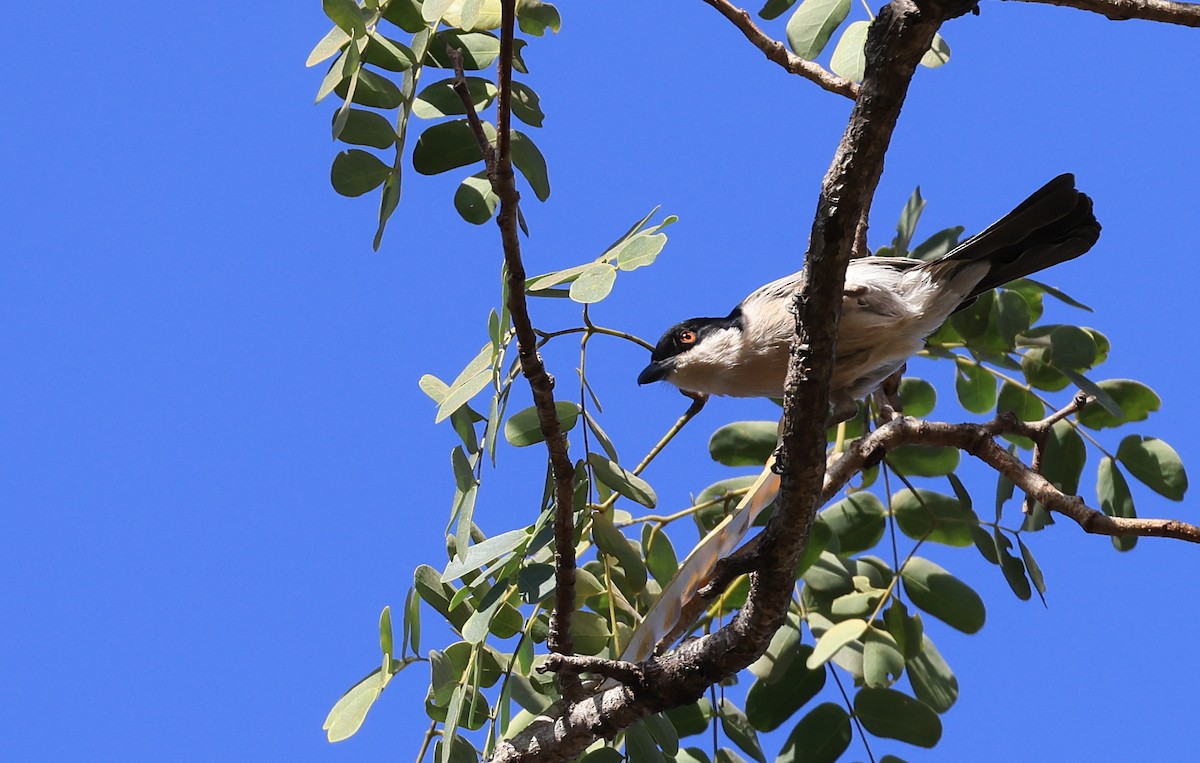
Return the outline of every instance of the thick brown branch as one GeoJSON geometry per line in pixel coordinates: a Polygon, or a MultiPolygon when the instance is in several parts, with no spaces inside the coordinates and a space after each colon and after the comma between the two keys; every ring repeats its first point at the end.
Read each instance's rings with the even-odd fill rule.
{"type": "Polygon", "coordinates": [[[853,99],[858,95],[859,87],[856,83],[833,74],[814,62],[799,57],[787,50],[783,43],[768,36],[756,25],[746,10],[737,7],[726,0],[703,0],[716,9],[739,29],[751,43],[755,45],[768,59],[776,63],[790,73],[806,78],[828,91],[853,99]]]}
{"type": "Polygon", "coordinates": [[[872,23],[866,46],[866,74],[845,135],[824,182],[810,245],[808,287],[799,299],[799,337],[793,349],[785,407],[783,493],[780,508],[767,529],[763,570],[754,576],[747,603],[728,625],[645,664],[648,691],[635,693],[627,687],[612,688],[586,700],[567,704],[556,718],[530,727],[497,745],[494,762],[525,761],[536,756],[540,763],[553,763],[574,757],[596,738],[617,732],[652,712],[695,700],[713,683],[745,667],[763,653],[784,615],[792,594],[794,564],[808,538],[824,476],[824,423],[828,414],[829,380],[846,266],[851,255],[859,222],[867,212],[882,169],[883,159],[912,75],[942,21],[971,10],[972,0],[944,4],[935,0],[893,0],[872,23]]]}
{"type": "Polygon", "coordinates": [[[1172,2],[1168,0],[1021,0],[1025,2],[1036,2],[1076,8],[1101,14],[1112,20],[1122,20],[1137,19],[1182,25],[1192,27],[1200,27],[1200,4],[1172,2]]]}

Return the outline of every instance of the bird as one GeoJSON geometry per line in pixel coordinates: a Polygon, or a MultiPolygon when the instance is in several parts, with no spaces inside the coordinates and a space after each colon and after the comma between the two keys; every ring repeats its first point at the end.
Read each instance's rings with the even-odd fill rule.
{"type": "MultiPolygon", "coordinates": [[[[1101,227],[1094,215],[1092,199],[1076,189],[1074,174],[1066,173],[1052,179],[1005,216],[939,258],[929,261],[905,257],[871,256],[852,259],[847,268],[831,386],[829,424],[847,419],[857,411],[857,400],[872,392],[923,348],[925,341],[947,318],[989,290],[1084,254],[1097,242],[1101,227]]],[[[672,326],[662,336],[637,380],[640,386],[663,380],[693,394],[741,397],[782,397],[796,319],[788,307],[806,282],[804,269],[758,288],[724,317],[694,317],[672,326]]]]}
{"type": "MultiPolygon", "coordinates": [[[[848,263],[831,388],[830,424],[847,419],[858,410],[857,402],[902,368],[951,314],[965,307],[987,291],[1086,253],[1097,242],[1100,231],[1090,198],[1075,188],[1075,176],[1066,173],[1051,180],[1001,219],[936,260],[875,256],[855,259],[848,263]]],[[[672,326],[653,349],[650,363],[639,373],[638,384],[666,381],[691,394],[745,397],[782,397],[795,321],[788,307],[806,280],[802,270],[758,288],[723,318],[693,318],[672,326]]],[[[690,627],[707,603],[700,592],[711,579],[720,559],[729,555],[779,493],[780,481],[772,455],[735,510],[697,544],[637,626],[622,650],[621,660],[637,662],[664,651],[690,627]]]]}

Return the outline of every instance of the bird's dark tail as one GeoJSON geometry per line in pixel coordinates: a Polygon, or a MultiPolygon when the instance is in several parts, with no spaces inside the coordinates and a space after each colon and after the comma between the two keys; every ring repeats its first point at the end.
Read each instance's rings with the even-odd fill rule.
{"type": "Polygon", "coordinates": [[[929,265],[931,273],[935,279],[940,275],[950,275],[967,263],[988,262],[991,269],[969,294],[966,303],[989,290],[1084,254],[1097,242],[1101,228],[1092,211],[1092,199],[1075,188],[1075,177],[1071,174],[1063,174],[1052,180],[999,220],[929,265]]]}

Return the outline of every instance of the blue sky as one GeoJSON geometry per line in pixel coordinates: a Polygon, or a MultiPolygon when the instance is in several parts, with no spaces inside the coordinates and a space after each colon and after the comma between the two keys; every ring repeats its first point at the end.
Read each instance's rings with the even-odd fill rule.
{"type": "MultiPolygon", "coordinates": [[[[486,339],[486,313],[498,298],[497,232],[459,222],[449,202],[459,177],[407,177],[404,198],[378,254],[370,250],[376,201],[339,198],[328,185],[330,107],[311,105],[321,75],[302,62],[329,25],[315,1],[249,14],[218,4],[99,10],[88,5],[46,5],[23,33],[9,35],[10,101],[0,118],[4,204],[0,346],[3,356],[0,571],[2,744],[10,760],[412,760],[423,728],[424,670],[395,680],[357,737],[331,747],[319,727],[331,703],[378,660],[374,621],[385,604],[400,605],[417,563],[439,564],[452,489],[448,454],[455,441],[415,382],[425,372],[451,379],[486,339]]],[[[1199,103],[1186,84],[1199,63],[1195,32],[1038,5],[993,2],[942,29],[954,53],[950,66],[917,73],[875,203],[871,245],[888,243],[900,206],[918,183],[929,202],[922,231],[960,224],[975,232],[1058,172],[1075,171],[1105,228],[1094,251],[1043,276],[1097,310],[1053,316],[1100,328],[1115,347],[1100,376],[1140,378],[1161,393],[1164,408],[1133,431],[1165,438],[1194,467],[1200,444],[1194,432],[1195,260],[1199,103]]],[[[657,266],[622,277],[616,296],[593,313],[597,321],[652,338],[680,317],[724,312],[757,285],[798,268],[819,185],[850,104],[776,69],[699,0],[659,3],[561,3],[563,33],[532,42],[525,56],[548,118],[535,136],[550,165],[553,196],[543,205],[526,193],[528,269],[533,273],[585,262],[655,205],[681,217],[657,266]]],[[[1195,755],[1187,735],[1200,673],[1194,654],[1196,548],[1146,539],[1129,555],[1063,521],[1032,540],[1049,584],[1048,607],[1014,600],[996,571],[968,552],[945,555],[946,564],[986,596],[990,620],[978,636],[934,632],[962,687],[937,751],[895,750],[911,760],[1183,760],[1195,755]]],[[[591,363],[608,412],[604,425],[628,454],[642,453],[685,406],[669,389],[637,389],[642,352],[601,343],[591,363]]],[[[729,472],[706,457],[707,434],[724,422],[772,415],[768,402],[717,400],[647,476],[670,507],[729,472]]],[[[481,504],[479,521],[492,533],[527,524],[541,493],[537,453],[508,451],[481,504]]],[[[1177,505],[1135,487],[1140,514],[1196,520],[1194,500],[1177,505]]],[[[576,347],[547,355],[558,378],[573,379],[576,347]]],[[[571,326],[570,311],[536,303],[543,326],[571,326]]],[[[1082,483],[1090,501],[1095,454],[1082,483]]]]}

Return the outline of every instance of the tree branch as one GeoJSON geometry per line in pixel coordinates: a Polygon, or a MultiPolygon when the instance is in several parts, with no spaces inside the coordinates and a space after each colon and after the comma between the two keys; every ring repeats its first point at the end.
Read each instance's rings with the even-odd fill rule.
{"type": "Polygon", "coordinates": [[[846,132],[823,186],[809,250],[807,287],[797,300],[799,338],[793,345],[785,402],[783,494],[779,510],[768,527],[763,569],[754,576],[747,602],[728,625],[658,658],[646,661],[644,691],[621,685],[562,707],[557,716],[533,724],[497,745],[493,761],[504,763],[536,759],[541,763],[554,763],[574,757],[595,739],[625,729],[649,713],[694,701],[714,682],[747,666],[764,652],[784,616],[792,592],[794,564],[807,541],[825,471],[824,436],[834,346],[846,268],[861,219],[866,215],[882,169],[883,159],[912,75],[943,20],[970,11],[974,0],[895,0],[881,10],[868,35],[866,75],[846,132]]]}
{"type": "Polygon", "coordinates": [[[835,75],[814,62],[799,57],[787,50],[783,43],[768,36],[754,22],[747,11],[735,6],[727,0],[703,0],[713,7],[737,27],[751,43],[755,45],[768,59],[776,63],[790,73],[804,77],[828,91],[853,99],[858,98],[859,86],[854,82],[835,75]]]}
{"type": "Polygon", "coordinates": [[[1122,20],[1137,19],[1182,25],[1192,27],[1200,27],[1200,4],[1173,2],[1169,0],[1020,0],[1024,2],[1036,2],[1069,7],[1101,14],[1112,20],[1122,20]]]}
{"type": "MultiPolygon", "coordinates": [[[[1050,510],[1069,517],[1088,533],[1112,536],[1162,537],[1200,543],[1200,527],[1174,520],[1111,517],[1087,506],[1081,498],[1063,493],[1034,469],[1018,460],[993,438],[1001,434],[1021,434],[1028,437],[1029,425],[1004,415],[984,424],[969,423],[955,424],[926,421],[900,416],[885,424],[867,436],[852,443],[845,453],[830,465],[822,491],[821,502],[828,502],[858,473],[882,453],[902,445],[917,444],[954,447],[969,453],[998,471],[1029,496],[1050,510]]],[[[1054,419],[1055,415],[1037,424],[1054,419]]]]}
{"type": "MultiPolygon", "coordinates": [[[[567,441],[558,420],[553,392],[554,379],[547,371],[538,350],[538,335],[530,319],[525,291],[526,273],[523,264],[518,233],[519,194],[516,188],[511,153],[511,108],[513,37],[516,0],[502,0],[503,17],[498,77],[497,118],[497,145],[493,148],[487,139],[465,84],[460,56],[450,55],[456,71],[454,89],[462,101],[485,162],[493,191],[501,201],[497,222],[500,230],[507,276],[507,304],[516,336],[521,370],[530,385],[541,431],[548,451],[554,485],[555,516],[554,523],[555,553],[555,606],[551,616],[547,641],[551,651],[564,655],[572,655],[571,621],[574,607],[576,565],[574,531],[574,468],[568,453],[567,441]]],[[[577,673],[562,673],[559,680],[565,697],[575,700],[582,692],[577,673]]]]}

